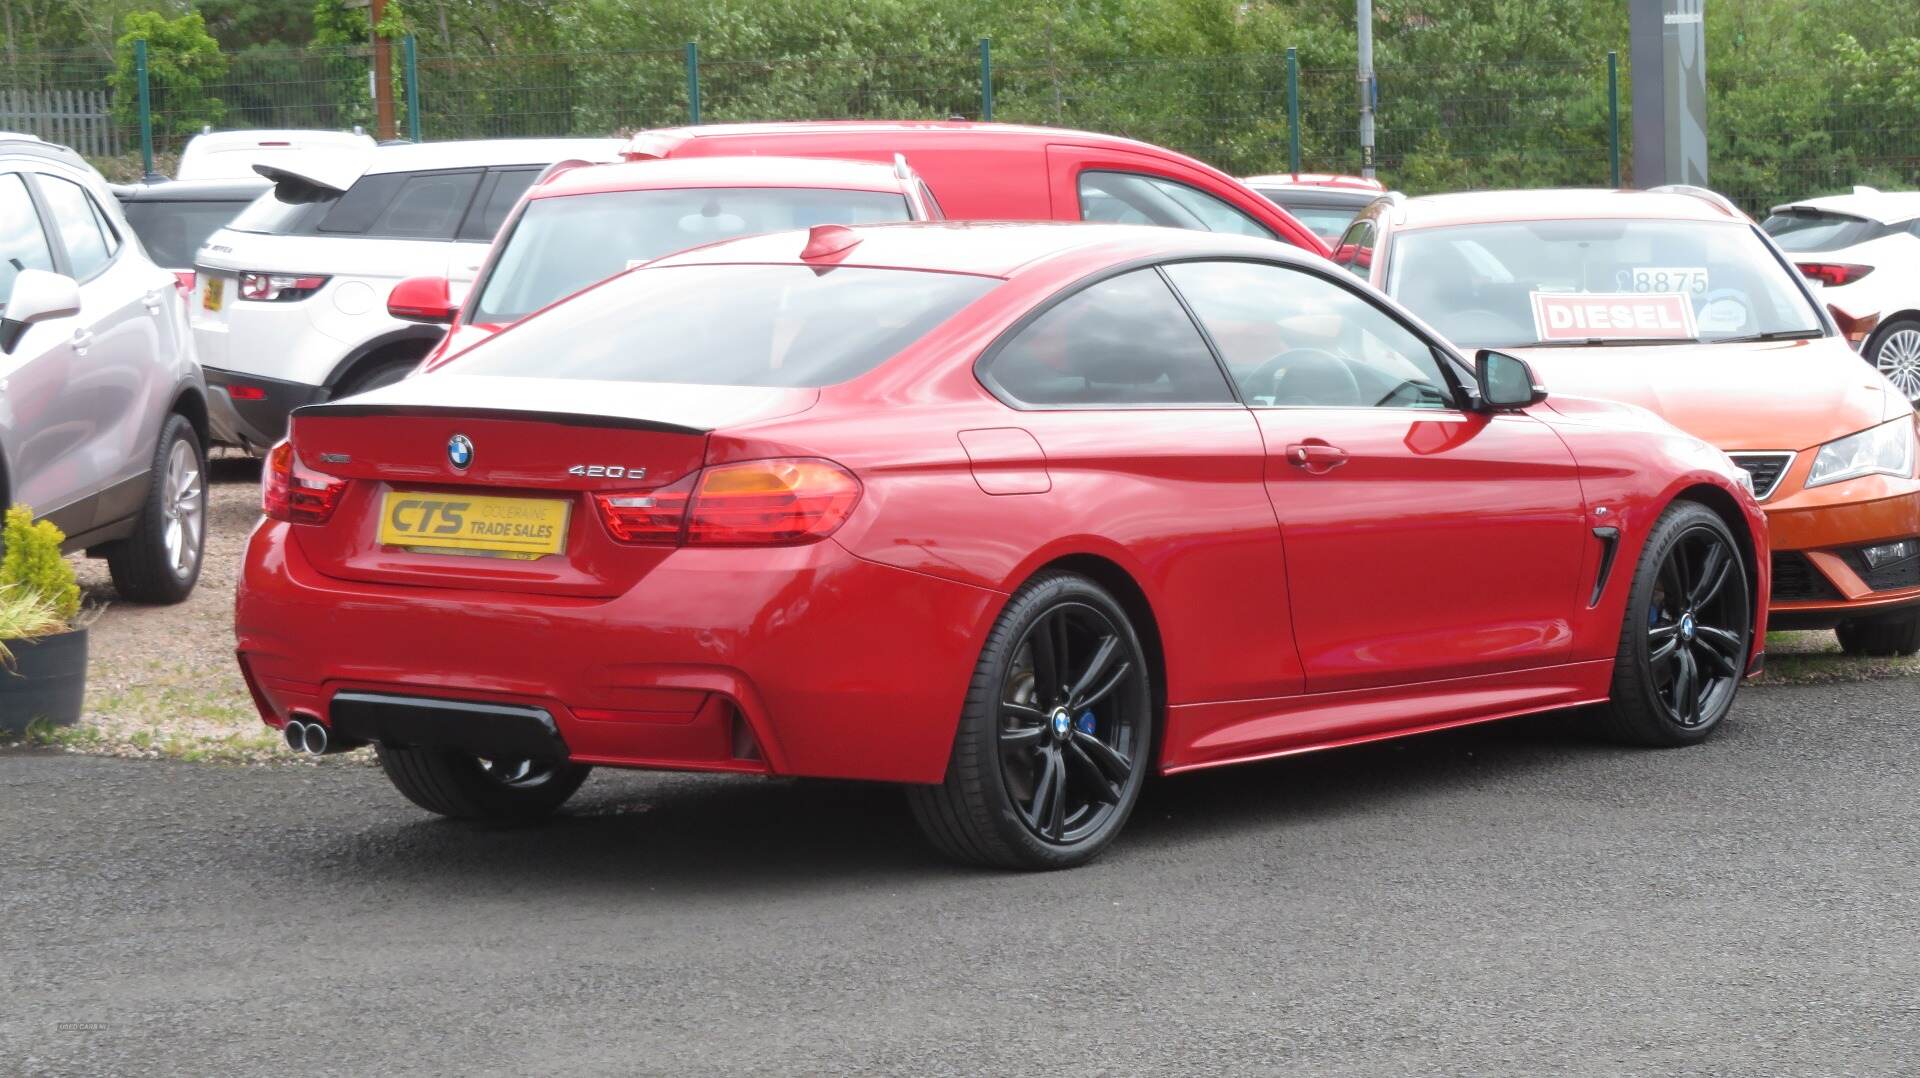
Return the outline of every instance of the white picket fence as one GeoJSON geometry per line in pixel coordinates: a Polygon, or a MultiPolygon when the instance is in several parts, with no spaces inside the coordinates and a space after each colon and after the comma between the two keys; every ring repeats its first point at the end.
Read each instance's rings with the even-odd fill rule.
{"type": "Polygon", "coordinates": [[[84,156],[105,157],[122,153],[123,135],[112,120],[108,90],[92,90],[0,91],[0,130],[31,133],[49,141],[69,146],[84,156]]]}

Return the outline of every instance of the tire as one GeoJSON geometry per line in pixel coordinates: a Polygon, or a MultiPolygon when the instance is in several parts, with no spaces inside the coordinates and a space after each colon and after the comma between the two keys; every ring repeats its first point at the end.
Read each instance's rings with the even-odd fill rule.
{"type": "Polygon", "coordinates": [[[397,790],[420,808],[446,817],[508,822],[530,822],[546,817],[563,805],[579,788],[591,772],[590,766],[528,761],[485,761],[473,755],[445,749],[398,747],[378,743],[375,753],[384,772],[397,790]],[[516,781],[505,774],[524,765],[529,771],[516,781]]]}
{"type": "Polygon", "coordinates": [[[998,619],[975,666],[943,783],[909,788],[908,801],[916,821],[936,849],[953,860],[1002,868],[1048,870],[1082,865],[1107,847],[1122,828],[1136,803],[1150,763],[1155,723],[1150,669],[1136,630],[1115,598],[1093,581],[1075,574],[1054,571],[1035,578],[1016,592],[998,619]]]}
{"type": "Polygon", "coordinates": [[[355,395],[398,382],[404,378],[420,361],[419,355],[408,358],[383,362],[377,365],[356,372],[342,383],[332,394],[330,399],[338,399],[355,395]]]}
{"type": "Polygon", "coordinates": [[[1920,321],[1912,318],[1898,318],[1880,328],[1870,343],[1866,359],[1902,392],[1910,402],[1920,402],[1920,321]]]}
{"type": "Polygon", "coordinates": [[[1843,623],[1835,630],[1844,654],[1857,657],[1905,657],[1920,653],[1920,610],[1910,610],[1882,618],[1862,619],[1843,623]]]}
{"type": "Polygon", "coordinates": [[[204,558],[207,516],[206,463],[204,450],[191,423],[175,413],[163,424],[153,460],[150,485],[133,535],[109,545],[106,552],[111,577],[120,597],[135,603],[176,604],[189,596],[196,584],[204,558]]]}
{"type": "Polygon", "coordinates": [[[1751,643],[1752,608],[1746,568],[1739,545],[1720,517],[1699,503],[1679,500],[1668,507],[1653,527],[1636,566],[1619,640],[1610,700],[1601,710],[1602,725],[1617,741],[1646,746],[1677,746],[1697,743],[1710,735],[1728,714],[1744,674],[1751,643]]]}

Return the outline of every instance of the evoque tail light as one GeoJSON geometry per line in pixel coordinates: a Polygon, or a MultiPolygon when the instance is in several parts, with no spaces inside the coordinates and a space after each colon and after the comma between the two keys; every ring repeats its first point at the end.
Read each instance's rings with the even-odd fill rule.
{"type": "Polygon", "coordinates": [[[1838,287],[1850,284],[1863,278],[1874,270],[1872,266],[1852,264],[1804,262],[1797,264],[1797,268],[1807,277],[1821,282],[1830,287],[1838,287]]]}
{"type": "Polygon", "coordinates": [[[315,472],[300,463],[289,441],[283,440],[270,450],[262,475],[262,510],[268,518],[295,523],[322,524],[329,519],[347,485],[346,481],[315,472]]]}
{"type": "Polygon", "coordinates": [[[244,272],[239,275],[239,296],[243,300],[266,302],[289,302],[307,298],[323,287],[330,278],[326,276],[244,272]]]}
{"type": "Polygon", "coordinates": [[[780,458],[714,466],[655,491],[596,492],[594,500],[610,532],[623,542],[704,545],[763,545],[805,542],[829,536],[846,521],[862,492],[859,480],[839,464],[817,458],[780,458]]]}

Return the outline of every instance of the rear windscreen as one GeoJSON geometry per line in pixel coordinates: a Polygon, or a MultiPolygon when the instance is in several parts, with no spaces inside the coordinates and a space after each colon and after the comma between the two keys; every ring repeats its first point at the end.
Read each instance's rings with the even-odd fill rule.
{"type": "Polygon", "coordinates": [[[468,321],[482,323],[513,321],[587,285],[662,255],[737,236],[808,228],[818,224],[860,224],[905,221],[911,216],[905,198],[897,193],[801,188],[681,188],[619,191],[540,198],[530,201],[506,239],[491,271],[476,287],[478,298],[468,321]]]}
{"type": "Polygon", "coordinates": [[[1886,233],[1889,229],[1875,222],[1856,217],[1813,211],[1795,210],[1768,216],[1762,227],[1782,249],[1791,252],[1831,251],[1865,242],[1886,233]]]}
{"type": "Polygon", "coordinates": [[[1001,282],[996,278],[918,271],[795,265],[720,265],[658,268],[631,272],[550,308],[479,345],[445,368],[446,374],[458,374],[773,387],[822,387],[855,378],[894,356],[1001,282]]]}
{"type": "Polygon", "coordinates": [[[244,200],[228,201],[196,201],[186,202],[140,201],[122,205],[126,218],[155,263],[165,268],[184,269],[193,267],[195,253],[213,232],[226,225],[249,204],[244,200]]]}
{"type": "Polygon", "coordinates": [[[282,182],[267,190],[233,218],[227,227],[240,232],[274,235],[312,234],[315,224],[338,202],[341,192],[297,182],[282,182]]]}

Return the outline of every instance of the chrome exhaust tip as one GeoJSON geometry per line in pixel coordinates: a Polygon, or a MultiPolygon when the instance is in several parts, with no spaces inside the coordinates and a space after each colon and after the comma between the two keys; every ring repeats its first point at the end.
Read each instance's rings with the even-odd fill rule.
{"type": "Polygon", "coordinates": [[[316,756],[324,755],[328,752],[329,736],[327,728],[319,722],[309,722],[304,724],[303,737],[303,748],[306,753],[316,756]]]}
{"type": "Polygon", "coordinates": [[[306,724],[300,720],[291,718],[283,725],[283,736],[285,743],[290,750],[297,752],[305,751],[305,730],[306,724]]]}

